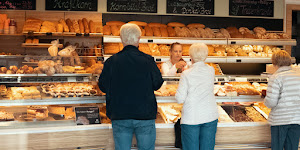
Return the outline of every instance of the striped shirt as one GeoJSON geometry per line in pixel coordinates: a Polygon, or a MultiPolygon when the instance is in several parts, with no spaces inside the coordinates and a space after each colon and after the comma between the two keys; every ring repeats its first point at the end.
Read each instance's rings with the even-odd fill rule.
{"type": "Polygon", "coordinates": [[[270,77],[267,90],[267,95],[265,98],[264,102],[267,107],[271,108],[271,111],[268,119],[269,123],[273,126],[277,125],[300,124],[300,73],[298,72],[293,71],[291,67],[289,66],[285,66],[281,67],[270,77]]]}

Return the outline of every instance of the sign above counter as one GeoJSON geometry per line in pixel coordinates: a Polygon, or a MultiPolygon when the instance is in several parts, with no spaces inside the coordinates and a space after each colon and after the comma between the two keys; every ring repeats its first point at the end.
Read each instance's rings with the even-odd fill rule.
{"type": "Polygon", "coordinates": [[[67,11],[98,11],[98,0],[46,0],[45,5],[46,5],[45,8],[46,10],[50,10],[67,11]]]}
{"type": "Polygon", "coordinates": [[[214,6],[215,0],[167,0],[167,13],[174,14],[190,14],[207,15],[214,15],[214,6]]]}
{"type": "Polygon", "coordinates": [[[107,12],[131,12],[148,13],[157,13],[157,0],[107,0],[107,12]]]}
{"type": "Polygon", "coordinates": [[[36,10],[36,0],[0,0],[0,9],[5,9],[22,10],[36,10]]]}
{"type": "Polygon", "coordinates": [[[269,17],[273,17],[274,15],[274,0],[229,0],[229,15],[232,16],[252,16],[269,17]]]}

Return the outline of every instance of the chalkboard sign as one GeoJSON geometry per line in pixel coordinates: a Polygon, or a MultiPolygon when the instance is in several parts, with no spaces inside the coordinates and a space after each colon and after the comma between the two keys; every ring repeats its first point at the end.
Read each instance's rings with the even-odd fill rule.
{"type": "Polygon", "coordinates": [[[36,0],[0,0],[0,9],[6,9],[23,10],[35,10],[36,8],[36,0]]]}
{"type": "Polygon", "coordinates": [[[107,0],[107,11],[110,12],[133,12],[150,13],[157,13],[157,0],[107,0]]]}
{"type": "Polygon", "coordinates": [[[46,0],[45,6],[46,10],[51,10],[68,11],[97,11],[98,9],[98,0],[46,0]]]}
{"type": "Polygon", "coordinates": [[[167,0],[167,13],[176,14],[191,14],[208,15],[214,15],[214,0],[167,0]]]}
{"type": "Polygon", "coordinates": [[[229,15],[234,16],[258,16],[269,17],[273,17],[274,15],[274,0],[229,0],[229,15]]]}

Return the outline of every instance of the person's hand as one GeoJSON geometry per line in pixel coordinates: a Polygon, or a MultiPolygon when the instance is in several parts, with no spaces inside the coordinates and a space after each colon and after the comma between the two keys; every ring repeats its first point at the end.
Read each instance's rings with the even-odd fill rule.
{"type": "Polygon", "coordinates": [[[187,65],[185,61],[179,61],[179,62],[175,64],[175,66],[177,69],[180,68],[182,69],[183,68],[187,65]]]}

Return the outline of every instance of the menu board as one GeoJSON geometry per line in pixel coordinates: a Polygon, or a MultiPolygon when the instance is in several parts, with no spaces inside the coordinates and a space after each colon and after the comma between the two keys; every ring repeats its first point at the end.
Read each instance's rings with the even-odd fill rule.
{"type": "Polygon", "coordinates": [[[68,11],[97,11],[98,9],[98,0],[46,0],[45,6],[46,10],[51,10],[68,11]]]}
{"type": "Polygon", "coordinates": [[[97,107],[89,107],[81,106],[79,107],[75,107],[76,120],[76,124],[79,125],[83,125],[96,124],[100,124],[101,122],[99,112],[99,108],[97,107]]]}
{"type": "Polygon", "coordinates": [[[274,0],[229,0],[229,15],[234,16],[256,16],[269,17],[273,17],[274,15],[274,0]]]}
{"type": "Polygon", "coordinates": [[[0,0],[0,9],[6,9],[23,10],[35,10],[36,8],[36,0],[0,0]]]}
{"type": "Polygon", "coordinates": [[[190,14],[207,15],[214,15],[214,0],[167,0],[167,13],[174,14],[190,14]]]}
{"type": "Polygon", "coordinates": [[[107,0],[107,12],[132,12],[149,13],[157,13],[157,0],[107,0]]]}

